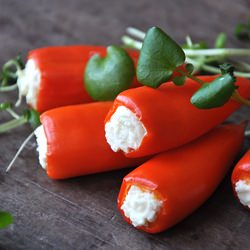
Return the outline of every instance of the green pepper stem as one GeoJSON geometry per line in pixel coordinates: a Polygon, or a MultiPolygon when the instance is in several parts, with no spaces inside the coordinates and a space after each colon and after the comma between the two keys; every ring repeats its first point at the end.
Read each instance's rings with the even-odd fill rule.
{"type": "Polygon", "coordinates": [[[21,145],[17,152],[9,164],[6,169],[6,172],[8,172],[14,164],[16,160],[21,153],[22,151],[30,140],[34,135],[34,130],[24,141],[21,145]]]}
{"type": "Polygon", "coordinates": [[[27,118],[24,116],[19,117],[18,119],[14,119],[10,121],[4,123],[0,125],[0,134],[6,132],[10,130],[21,126],[26,123],[27,123],[27,118]]]}
{"type": "Polygon", "coordinates": [[[18,88],[17,84],[13,84],[15,85],[5,86],[0,87],[0,92],[9,92],[17,89],[18,88]]]}

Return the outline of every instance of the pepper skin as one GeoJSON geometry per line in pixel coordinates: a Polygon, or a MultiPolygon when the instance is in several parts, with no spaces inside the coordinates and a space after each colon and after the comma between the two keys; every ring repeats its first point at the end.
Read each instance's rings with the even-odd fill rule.
{"type": "Polygon", "coordinates": [[[157,233],[167,229],[179,222],[194,211],[211,196],[225,175],[239,151],[243,143],[245,124],[235,125],[222,125],[214,129],[205,135],[190,143],[178,148],[159,154],[131,172],[124,178],[118,198],[118,207],[127,222],[131,223],[129,219],[125,216],[121,207],[128,192],[131,185],[135,185],[142,189],[151,191],[157,198],[163,202],[161,207],[154,221],[145,226],[138,227],[138,229],[151,233],[157,233]]]}
{"type": "Polygon", "coordinates": [[[47,165],[46,170],[49,177],[53,179],[62,179],[101,172],[133,166],[135,166],[145,161],[145,159],[129,159],[120,153],[115,153],[110,149],[105,140],[104,131],[104,118],[112,104],[112,102],[97,102],[95,103],[63,107],[51,110],[46,112],[41,115],[41,122],[43,126],[47,140],[47,153],[46,157],[47,165]]]}
{"type": "MultiPolygon", "coordinates": [[[[169,83],[162,84],[157,90],[146,86],[124,91],[117,96],[111,109],[106,118],[105,122],[107,123],[118,107],[122,105],[128,108],[135,113],[137,117],[143,124],[147,131],[147,133],[143,139],[141,145],[135,150],[127,152],[126,157],[139,157],[153,154],[165,151],[179,146],[189,142],[207,132],[214,127],[218,125],[228,117],[232,113],[240,107],[240,104],[235,101],[231,100],[222,107],[206,110],[202,110],[197,108],[190,103],[191,96],[196,92],[200,85],[192,80],[187,79],[186,83],[182,88],[169,83]]],[[[250,81],[244,78],[237,78],[237,82],[239,93],[246,98],[250,97],[250,81]]],[[[199,76],[199,78],[206,82],[212,81],[216,76],[199,76]]]]}
{"type": "MultiPolygon", "coordinates": [[[[106,56],[106,47],[98,46],[60,46],[58,47],[50,47],[37,49],[30,52],[27,59],[33,59],[41,73],[40,86],[38,91],[36,107],[32,107],[41,113],[47,110],[58,107],[63,106],[77,104],[88,103],[93,101],[86,91],[83,82],[83,78],[85,67],[90,57],[97,53],[101,56],[106,56]]],[[[139,55],[139,52],[132,50],[128,51],[136,66],[139,55]]],[[[131,87],[136,87],[140,86],[135,77],[131,87]]]]}
{"type": "MultiPolygon", "coordinates": [[[[235,189],[236,183],[239,181],[244,181],[250,185],[250,150],[248,150],[245,154],[240,160],[235,167],[232,174],[231,181],[234,193],[238,200],[240,201],[237,193],[235,189]]],[[[250,207],[246,206],[243,206],[246,208],[250,210],[250,207]]],[[[240,203],[243,205],[241,202],[240,203]]]]}

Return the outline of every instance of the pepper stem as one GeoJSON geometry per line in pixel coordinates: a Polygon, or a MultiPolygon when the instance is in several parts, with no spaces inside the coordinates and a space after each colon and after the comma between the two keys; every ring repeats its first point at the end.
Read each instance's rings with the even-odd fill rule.
{"type": "Polygon", "coordinates": [[[15,155],[9,164],[6,169],[6,172],[8,172],[14,164],[17,158],[18,158],[22,151],[30,140],[34,135],[34,130],[23,142],[15,155]]]}

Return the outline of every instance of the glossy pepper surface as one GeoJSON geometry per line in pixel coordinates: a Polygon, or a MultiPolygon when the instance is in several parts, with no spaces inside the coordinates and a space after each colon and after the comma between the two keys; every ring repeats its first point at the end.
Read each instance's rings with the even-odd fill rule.
{"type": "Polygon", "coordinates": [[[120,153],[115,153],[110,149],[105,140],[104,131],[104,118],[112,104],[111,102],[98,102],[87,104],[63,107],[51,110],[46,112],[41,115],[41,120],[47,141],[47,148],[46,161],[47,165],[46,170],[49,177],[53,179],[63,179],[78,176],[101,172],[132,166],[136,166],[145,159],[129,159],[120,153]]]}
{"type": "MultiPolygon", "coordinates": [[[[162,153],[154,157],[131,172],[124,178],[120,191],[118,199],[118,206],[127,223],[131,223],[130,219],[126,217],[121,207],[131,186],[135,185],[145,191],[152,192],[156,198],[163,202],[155,220],[146,226],[137,227],[139,229],[151,233],[157,233],[167,229],[176,224],[195,210],[213,193],[225,175],[239,151],[243,142],[245,125],[244,124],[236,125],[229,124],[220,126],[194,141],[181,147],[162,153]]],[[[141,209],[138,208],[138,214],[141,209]]]]}
{"type": "MultiPolygon", "coordinates": [[[[88,103],[93,101],[86,91],[83,80],[84,71],[87,63],[91,56],[98,53],[101,57],[106,55],[106,47],[100,46],[61,46],[57,47],[50,47],[37,49],[30,52],[27,59],[33,59],[40,72],[40,84],[37,95],[37,103],[35,109],[41,113],[47,110],[61,106],[77,104],[88,103]]],[[[128,51],[128,52],[136,66],[139,55],[138,51],[128,51]]],[[[140,86],[135,77],[131,87],[136,87],[140,86]]]]}
{"type": "MultiPolygon", "coordinates": [[[[222,107],[206,110],[202,110],[197,108],[190,103],[190,98],[200,86],[197,82],[187,79],[185,85],[181,87],[168,83],[163,84],[157,89],[150,88],[145,86],[133,89],[127,90],[119,94],[115,100],[113,105],[106,118],[106,123],[109,122],[111,117],[119,106],[123,105],[133,112],[144,126],[147,133],[144,137],[141,144],[137,149],[129,151],[126,155],[128,157],[140,157],[165,151],[182,145],[200,136],[219,124],[227,118],[232,113],[240,107],[240,104],[232,100],[222,107]]],[[[244,78],[237,78],[236,85],[239,86],[238,90],[241,95],[246,98],[250,97],[250,81],[244,78]]],[[[205,82],[211,82],[216,76],[198,76],[205,82]]]]}

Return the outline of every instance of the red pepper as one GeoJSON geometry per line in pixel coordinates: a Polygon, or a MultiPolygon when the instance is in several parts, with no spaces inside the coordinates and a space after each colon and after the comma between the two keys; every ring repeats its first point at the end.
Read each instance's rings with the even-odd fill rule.
{"type": "MultiPolygon", "coordinates": [[[[106,56],[106,47],[100,46],[87,46],[68,46],[50,47],[33,50],[29,54],[27,59],[33,59],[41,74],[40,85],[38,91],[36,107],[32,107],[41,113],[47,110],[61,106],[92,102],[92,98],[89,96],[84,87],[83,78],[85,67],[90,57],[97,53],[101,56],[106,56]]],[[[136,51],[128,51],[136,66],[139,55],[140,54],[136,51]]],[[[141,86],[135,78],[132,84],[132,87],[136,87],[141,86]]]]}
{"type": "Polygon", "coordinates": [[[120,153],[115,153],[110,149],[105,140],[104,131],[104,119],[113,102],[97,102],[95,103],[63,107],[51,110],[46,112],[41,115],[41,122],[43,126],[47,141],[47,151],[46,158],[47,166],[46,170],[49,177],[53,179],[63,179],[83,175],[107,171],[137,165],[146,159],[129,159],[120,153]]]}
{"type": "MultiPolygon", "coordinates": [[[[117,96],[111,109],[106,118],[106,124],[109,122],[111,117],[115,112],[118,107],[122,105],[131,110],[143,124],[147,132],[143,139],[141,144],[137,149],[131,150],[125,155],[128,157],[139,157],[159,153],[184,144],[200,136],[222,122],[233,112],[240,107],[240,104],[232,100],[222,107],[206,110],[202,110],[197,108],[190,103],[190,99],[196,90],[200,87],[198,83],[188,79],[183,87],[178,87],[168,83],[163,84],[157,89],[150,88],[146,86],[124,91],[117,96]]],[[[237,78],[237,84],[241,95],[246,98],[250,97],[250,81],[244,78],[237,78]]],[[[216,76],[199,76],[204,82],[211,82],[216,76]]]]}
{"type": "MultiPolygon", "coordinates": [[[[243,142],[245,125],[232,125],[231,124],[217,127],[207,134],[194,141],[179,148],[175,149],[159,154],[131,172],[124,178],[118,198],[118,206],[127,223],[131,223],[130,219],[126,217],[122,207],[129,190],[132,185],[140,188],[144,192],[148,192],[154,195],[157,200],[162,202],[154,221],[150,222],[145,226],[139,226],[138,229],[151,233],[157,233],[167,229],[174,225],[190,214],[211,196],[225,175],[241,147],[243,142]]],[[[138,198],[135,210],[139,213],[144,214],[143,206],[138,198]]]]}
{"type": "Polygon", "coordinates": [[[240,203],[248,209],[250,210],[250,150],[248,150],[235,167],[233,171],[231,179],[233,190],[235,195],[238,199],[240,203]]]}

